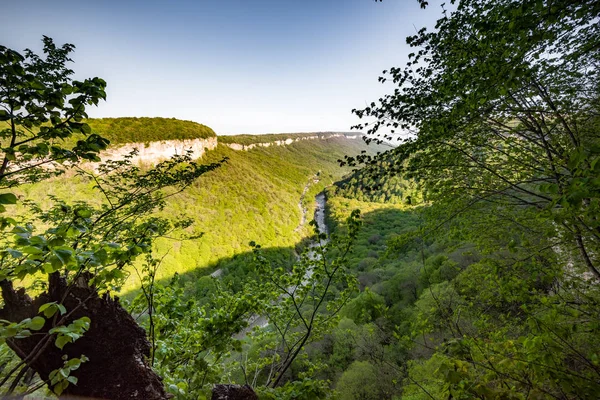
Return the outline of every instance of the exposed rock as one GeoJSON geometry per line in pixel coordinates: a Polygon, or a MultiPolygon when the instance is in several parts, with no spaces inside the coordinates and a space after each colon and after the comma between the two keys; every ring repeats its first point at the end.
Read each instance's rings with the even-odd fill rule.
{"type": "Polygon", "coordinates": [[[227,146],[234,150],[238,151],[242,151],[245,150],[245,146],[241,144],[235,143],[227,143],[227,146]]]}
{"type": "Polygon", "coordinates": [[[130,143],[113,147],[101,152],[99,157],[103,160],[109,159],[114,160],[121,160],[134,149],[138,149],[138,153],[132,160],[133,164],[140,163],[151,164],[155,164],[160,161],[168,159],[175,155],[182,155],[191,150],[193,159],[201,158],[206,151],[212,150],[217,147],[217,136],[205,139],[178,140],[156,141],[148,143],[130,143]]]}
{"type": "Polygon", "coordinates": [[[294,139],[290,138],[283,140],[277,140],[270,142],[266,142],[256,143],[245,145],[237,143],[227,143],[226,145],[232,149],[238,151],[247,151],[259,146],[261,147],[280,146],[289,145],[295,142],[303,140],[313,140],[318,139],[325,140],[333,138],[344,137],[347,139],[354,139],[361,138],[363,135],[347,135],[340,133],[330,133],[332,134],[316,135],[298,137],[294,139]]]}

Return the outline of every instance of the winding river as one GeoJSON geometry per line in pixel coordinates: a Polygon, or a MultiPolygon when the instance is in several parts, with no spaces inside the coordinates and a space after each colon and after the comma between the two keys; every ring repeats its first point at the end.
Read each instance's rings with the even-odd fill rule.
{"type": "MultiPolygon", "coordinates": [[[[329,230],[325,222],[325,216],[326,196],[322,191],[321,193],[317,194],[315,198],[316,206],[314,214],[314,219],[317,223],[317,227],[320,233],[328,234],[329,230]]],[[[266,316],[258,315],[254,315],[248,319],[249,325],[243,330],[234,336],[235,338],[240,340],[244,338],[248,332],[250,332],[254,327],[258,326],[262,328],[268,326],[268,320],[266,316]]],[[[315,260],[319,256],[317,252],[312,249],[309,253],[309,258],[315,260]]],[[[314,240],[309,244],[309,248],[315,248],[320,244],[314,240]]],[[[222,271],[217,269],[211,276],[217,277],[222,275],[222,271]],[[214,274],[219,271],[220,271],[218,275],[214,274]]],[[[309,269],[306,274],[306,280],[312,275],[312,269],[309,269]]],[[[321,241],[321,245],[325,245],[329,240],[325,239],[321,241]]],[[[303,211],[305,214],[308,212],[304,207],[303,211]]],[[[305,221],[306,217],[304,214],[303,218],[305,221]]]]}

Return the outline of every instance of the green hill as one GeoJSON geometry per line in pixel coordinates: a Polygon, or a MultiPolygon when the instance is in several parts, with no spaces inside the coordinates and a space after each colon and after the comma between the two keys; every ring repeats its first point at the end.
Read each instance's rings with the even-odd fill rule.
{"type": "MultiPolygon", "coordinates": [[[[171,140],[202,139],[216,137],[216,133],[209,127],[192,121],[179,120],[174,118],[126,117],[120,117],[118,118],[106,118],[88,119],[84,121],[89,124],[93,133],[96,133],[110,140],[112,146],[127,143],[147,143],[155,141],[171,140]]],[[[77,140],[82,138],[82,134],[76,134],[67,140],[67,144],[74,144],[77,140]]],[[[6,121],[0,121],[0,130],[11,128],[6,121]]],[[[37,128],[32,128],[32,132],[37,133],[37,128]]]]}
{"type": "Polygon", "coordinates": [[[208,266],[215,268],[227,267],[219,261],[250,250],[248,243],[253,240],[265,247],[285,247],[293,249],[294,245],[311,232],[307,224],[298,229],[301,218],[299,203],[304,187],[309,183],[309,189],[305,197],[310,222],[314,209],[314,196],[349,172],[348,168],[339,168],[337,160],[345,154],[352,153],[356,154],[366,147],[361,141],[336,138],[325,141],[315,140],[298,142],[288,146],[261,147],[247,152],[235,151],[221,144],[216,150],[208,152],[204,159],[208,162],[216,161],[224,157],[230,158],[227,164],[199,179],[191,188],[174,199],[164,211],[165,215],[184,213],[196,219],[194,229],[205,234],[200,240],[182,242],[174,244],[170,241],[158,241],[158,253],[172,249],[163,261],[161,277],[168,277],[177,272],[200,270],[208,266]],[[319,173],[319,183],[314,183],[313,177],[319,173]]]}
{"type": "Polygon", "coordinates": [[[112,144],[130,143],[134,142],[143,143],[162,140],[174,140],[191,139],[215,137],[216,135],[212,129],[204,125],[191,121],[180,120],[173,118],[124,117],[120,118],[110,118],[90,119],[86,121],[91,127],[93,132],[97,133],[110,140],[112,144]]]}
{"type": "MultiPolygon", "coordinates": [[[[301,216],[299,204],[304,188],[308,185],[304,206],[308,209],[308,222],[312,218],[314,207],[314,195],[352,171],[348,168],[340,168],[337,161],[347,154],[359,154],[362,150],[375,151],[376,147],[364,145],[364,141],[336,137],[326,140],[311,140],[301,141],[285,146],[260,147],[247,152],[235,151],[224,145],[219,145],[216,150],[207,152],[201,161],[208,163],[228,157],[229,161],[222,167],[203,176],[191,188],[171,199],[161,214],[176,217],[182,215],[193,218],[195,222],[189,233],[193,234],[204,233],[201,239],[183,241],[159,240],[157,244],[157,254],[166,254],[157,278],[168,278],[174,274],[196,271],[201,275],[208,273],[207,266],[211,269],[224,267],[222,260],[249,250],[248,243],[253,240],[267,247],[279,247],[293,249],[310,231],[307,223],[299,227],[301,216]],[[318,174],[319,178],[316,184],[314,177],[318,174]]],[[[69,174],[20,188],[21,196],[40,202],[43,208],[51,203],[49,196],[67,199],[90,199],[93,183],[69,174]]],[[[125,293],[138,286],[137,278],[132,275],[124,288],[125,293]]],[[[293,256],[291,249],[284,258],[293,256]]]]}

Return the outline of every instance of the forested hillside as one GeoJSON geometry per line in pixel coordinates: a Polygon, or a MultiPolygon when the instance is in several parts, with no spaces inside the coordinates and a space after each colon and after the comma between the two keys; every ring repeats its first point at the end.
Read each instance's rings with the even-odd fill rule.
{"type": "Polygon", "coordinates": [[[111,144],[115,145],[127,143],[146,143],[155,141],[193,139],[202,139],[216,136],[215,132],[210,128],[204,125],[191,121],[184,121],[171,118],[123,117],[119,118],[104,118],[90,119],[86,120],[93,131],[110,140],[111,144]]]}
{"type": "Polygon", "coordinates": [[[227,156],[227,162],[220,168],[208,174],[184,193],[172,199],[164,210],[164,215],[185,215],[194,219],[193,232],[204,234],[201,239],[176,243],[168,240],[158,242],[158,252],[168,252],[159,271],[159,277],[171,277],[174,272],[185,272],[208,267],[214,269],[226,267],[230,258],[237,254],[250,251],[249,242],[256,241],[264,247],[282,248],[282,258],[293,259],[293,247],[312,231],[307,222],[302,223],[301,199],[307,221],[311,221],[315,206],[314,196],[350,171],[339,167],[337,160],[350,153],[358,154],[366,148],[362,140],[334,139],[298,142],[290,145],[255,149],[249,152],[239,153],[220,144],[216,151],[208,152],[202,162],[212,162],[227,156]]]}
{"type": "MultiPolygon", "coordinates": [[[[331,193],[345,197],[368,202],[399,204],[403,203],[409,205],[417,203],[422,195],[416,188],[416,183],[412,181],[404,179],[400,176],[391,176],[383,175],[379,176],[370,174],[368,170],[359,169],[355,171],[350,175],[335,183],[331,190],[331,193]]],[[[376,163],[378,168],[386,168],[390,163],[379,159],[376,163]]]]}
{"type": "MultiPolygon", "coordinates": [[[[219,145],[216,150],[208,152],[201,161],[206,164],[227,158],[227,162],[192,185],[183,193],[171,198],[158,215],[193,219],[193,224],[185,231],[188,236],[203,236],[192,240],[160,239],[156,244],[156,253],[164,255],[157,275],[158,279],[171,277],[175,273],[197,271],[202,275],[224,266],[232,256],[251,250],[247,243],[254,240],[266,247],[281,247],[281,258],[288,261],[293,258],[294,245],[311,231],[306,221],[301,227],[302,210],[299,204],[305,187],[308,188],[303,202],[309,222],[314,211],[314,195],[352,170],[339,167],[337,160],[348,154],[358,154],[366,148],[373,153],[376,149],[369,148],[360,140],[350,140],[338,137],[326,140],[302,141],[290,145],[255,149],[249,152],[237,152],[224,145],[219,145]]],[[[37,199],[41,207],[48,207],[55,198],[84,198],[93,202],[93,180],[68,174],[31,185],[22,186],[17,194],[25,198],[37,199]]],[[[139,278],[130,270],[131,275],[123,289],[125,293],[139,285],[139,278]]]]}
{"type": "Polygon", "coordinates": [[[88,119],[86,109],[106,99],[106,82],[99,78],[76,81],[69,66],[74,45],[58,46],[46,36],[42,55],[0,47],[0,130],[2,161],[0,170],[0,396],[62,395],[109,399],[196,400],[234,394],[241,398],[298,400],[553,399],[597,399],[600,392],[600,78],[600,2],[591,0],[569,1],[460,0],[443,9],[434,27],[418,30],[406,42],[413,50],[405,66],[388,69],[379,80],[389,93],[353,112],[362,121],[354,128],[369,135],[366,142],[343,134],[314,133],[231,136],[198,157],[177,151],[147,164],[128,155],[112,160],[100,160],[109,147],[133,141],[150,145],[156,140],[215,138],[212,129],[192,122],[152,118],[88,119]],[[384,144],[399,136],[397,147],[384,144]]]}
{"type": "MultiPolygon", "coordinates": [[[[365,332],[376,335],[365,343],[357,339],[355,350],[346,360],[352,362],[337,383],[347,398],[447,399],[451,398],[578,399],[597,398],[600,389],[599,368],[598,291],[600,242],[598,234],[599,172],[598,44],[600,39],[598,2],[559,2],[459,1],[456,9],[441,15],[432,31],[422,29],[406,39],[414,50],[407,65],[384,72],[380,82],[392,81],[397,87],[366,108],[353,111],[365,121],[357,127],[366,128],[375,140],[395,131],[405,134],[399,146],[381,157],[352,159],[347,162],[365,162],[362,186],[399,177],[415,184],[425,201],[413,210],[420,218],[410,231],[388,241],[384,259],[373,263],[372,292],[360,296],[379,306],[365,332]],[[382,275],[390,257],[412,261],[412,270],[400,267],[404,275],[382,275]],[[360,352],[363,346],[377,350],[370,359],[360,352]],[[390,297],[386,283],[396,288],[397,298],[390,297]],[[377,385],[365,392],[364,387],[376,381],[377,385]],[[355,383],[352,393],[348,393],[350,381],[355,383]]],[[[361,195],[354,187],[342,193],[361,195]]],[[[346,340],[353,340],[353,334],[339,335],[346,340]]],[[[352,315],[355,325],[364,322],[352,315]]]]}

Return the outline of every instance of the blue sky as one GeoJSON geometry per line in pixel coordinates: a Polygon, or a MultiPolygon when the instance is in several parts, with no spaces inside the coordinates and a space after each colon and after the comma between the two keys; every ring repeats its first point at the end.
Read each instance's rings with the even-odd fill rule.
{"type": "Polygon", "coordinates": [[[88,111],[92,117],[149,116],[172,117],[200,122],[210,126],[219,134],[347,130],[358,121],[350,112],[352,108],[359,108],[389,92],[391,88],[376,82],[381,70],[403,65],[410,50],[405,43],[405,37],[424,25],[432,26],[441,9],[435,3],[426,10],[420,10],[416,0],[386,0],[382,3],[366,0],[281,0],[111,1],[20,0],[5,2],[0,18],[0,44],[17,50],[41,48],[41,35],[51,36],[58,43],[70,42],[76,45],[73,68],[77,78],[100,76],[108,82],[108,101],[88,111]]]}

